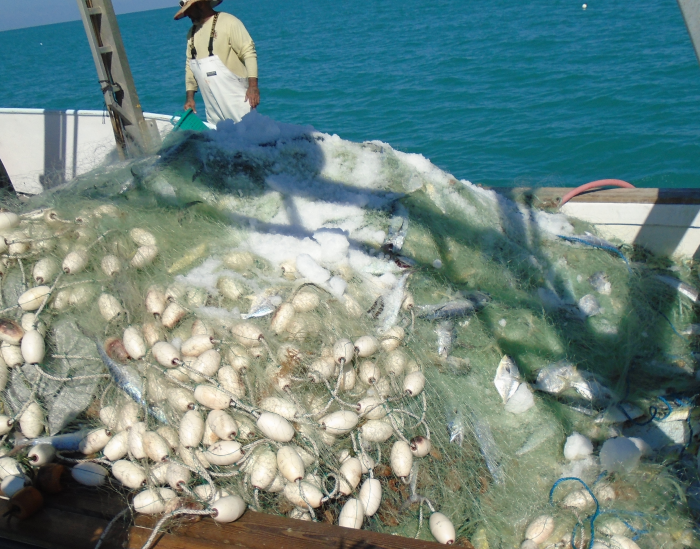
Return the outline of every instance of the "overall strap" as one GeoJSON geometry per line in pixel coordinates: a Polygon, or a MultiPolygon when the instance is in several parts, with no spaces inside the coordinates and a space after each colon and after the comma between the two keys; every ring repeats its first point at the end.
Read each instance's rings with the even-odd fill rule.
{"type": "Polygon", "coordinates": [[[193,25],[190,31],[190,52],[192,60],[197,58],[197,52],[194,44],[195,26],[196,25],[193,25]]]}
{"type": "Polygon", "coordinates": [[[217,22],[219,15],[218,11],[214,17],[214,18],[210,35],[209,46],[208,44],[209,57],[213,56],[213,45],[215,34],[215,30],[217,22]]]}
{"type": "MultiPolygon", "coordinates": [[[[210,35],[209,45],[208,46],[209,56],[213,56],[213,45],[215,33],[216,24],[218,19],[219,13],[217,12],[214,17],[214,18],[210,35]]],[[[194,40],[196,25],[193,25],[190,32],[190,50],[191,58],[196,60],[197,56],[197,52],[194,44],[194,40]]]]}

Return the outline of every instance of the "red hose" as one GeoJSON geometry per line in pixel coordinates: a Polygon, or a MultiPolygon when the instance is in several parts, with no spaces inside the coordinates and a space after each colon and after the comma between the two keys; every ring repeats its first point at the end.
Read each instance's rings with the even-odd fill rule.
{"type": "Polygon", "coordinates": [[[612,186],[624,188],[635,188],[632,184],[618,179],[605,179],[591,182],[580,186],[567,193],[561,200],[560,207],[576,196],[586,191],[606,186],[612,186]]]}

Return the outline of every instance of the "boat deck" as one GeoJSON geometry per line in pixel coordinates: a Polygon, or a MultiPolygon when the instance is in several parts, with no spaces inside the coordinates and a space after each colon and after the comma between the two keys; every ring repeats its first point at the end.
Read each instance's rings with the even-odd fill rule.
{"type": "MultiPolygon", "coordinates": [[[[209,518],[196,522],[181,521],[174,531],[161,534],[152,547],[159,549],[220,549],[232,547],[251,549],[333,548],[354,549],[429,549],[441,546],[436,543],[377,533],[365,530],[354,530],[319,522],[308,522],[247,510],[239,520],[228,524],[217,523],[209,518]]],[[[46,496],[44,508],[33,516],[21,521],[14,518],[1,518],[0,523],[0,547],[12,549],[42,548],[47,549],[92,549],[110,520],[126,507],[125,497],[109,488],[87,488],[71,482],[61,494],[46,496]]],[[[133,519],[118,522],[106,538],[102,549],[140,549],[151,534],[153,526],[159,517],[138,515],[133,519]]],[[[0,502],[0,515],[10,510],[9,501],[4,497],[0,502]]],[[[423,527],[428,528],[426,519],[423,527]]]]}

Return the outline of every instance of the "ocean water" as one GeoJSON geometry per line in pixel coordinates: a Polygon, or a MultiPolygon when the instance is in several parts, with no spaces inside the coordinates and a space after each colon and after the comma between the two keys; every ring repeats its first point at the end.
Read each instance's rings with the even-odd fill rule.
{"type": "MultiPolygon", "coordinates": [[[[700,185],[700,69],[678,6],[671,0],[632,2],[621,0],[591,1],[583,11],[581,1],[449,0],[350,0],[343,2],[269,0],[265,2],[226,2],[220,7],[240,17],[257,43],[262,101],[259,111],[279,121],[306,124],[353,141],[381,140],[404,152],[420,153],[456,177],[487,185],[572,186],[603,178],[619,178],[644,187],[694,187],[700,185]]],[[[0,32],[0,107],[99,109],[103,107],[93,63],[81,21],[0,32]]],[[[181,109],[184,98],[185,35],[190,21],[172,21],[175,8],[120,16],[119,21],[142,104],[145,111],[171,114],[181,109]]]]}

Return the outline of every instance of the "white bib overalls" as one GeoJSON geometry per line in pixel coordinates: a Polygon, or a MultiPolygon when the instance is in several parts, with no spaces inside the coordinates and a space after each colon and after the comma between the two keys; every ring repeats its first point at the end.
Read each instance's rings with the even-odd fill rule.
{"type": "Polygon", "coordinates": [[[216,125],[220,120],[231,119],[237,123],[251,110],[249,103],[245,101],[246,94],[248,87],[248,79],[239,77],[230,71],[217,55],[213,55],[213,42],[218,14],[214,18],[209,44],[209,57],[197,59],[194,44],[194,31],[192,35],[190,46],[192,57],[189,61],[189,65],[197,82],[205,104],[207,121],[216,125]]]}

